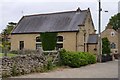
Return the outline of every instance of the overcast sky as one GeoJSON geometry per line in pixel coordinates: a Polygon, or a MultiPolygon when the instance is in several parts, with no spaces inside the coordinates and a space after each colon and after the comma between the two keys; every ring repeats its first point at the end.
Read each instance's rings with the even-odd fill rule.
{"type": "MultiPolygon", "coordinates": [[[[57,0],[59,1],[55,0],[1,0],[0,3],[0,32],[5,28],[9,21],[10,22],[15,22],[17,23],[20,19],[22,16],[27,15],[39,14],[48,13],[58,12],[75,10],[79,7],[83,10],[88,8],[89,7],[91,11],[93,20],[96,30],[98,30],[98,0],[57,0]]],[[[118,1],[120,0],[101,0],[102,4],[102,10],[103,8],[102,15],[102,30],[104,30],[111,16],[114,16],[112,15],[117,14],[118,10],[118,1]],[[109,13],[105,13],[104,10],[107,10],[108,12],[109,13]]]]}

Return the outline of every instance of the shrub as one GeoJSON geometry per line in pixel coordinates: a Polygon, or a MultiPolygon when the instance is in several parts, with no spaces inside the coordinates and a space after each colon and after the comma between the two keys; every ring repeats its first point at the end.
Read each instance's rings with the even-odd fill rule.
{"type": "Polygon", "coordinates": [[[53,68],[53,66],[52,61],[48,61],[47,68],[48,70],[52,70],[53,68]]]}
{"type": "Polygon", "coordinates": [[[42,47],[44,51],[53,50],[55,49],[57,40],[57,33],[49,32],[45,32],[47,33],[40,33],[40,37],[42,41],[42,47]]]}
{"type": "Polygon", "coordinates": [[[73,67],[77,67],[84,66],[90,64],[96,63],[96,57],[92,54],[84,52],[71,52],[67,51],[63,50],[65,51],[60,51],[60,55],[62,64],[68,66],[73,67]]]}
{"type": "Polygon", "coordinates": [[[96,56],[92,54],[87,52],[83,52],[83,53],[86,57],[86,59],[88,62],[88,64],[92,64],[96,63],[96,56]]]}
{"type": "Polygon", "coordinates": [[[20,73],[19,68],[18,70],[15,63],[14,66],[13,65],[11,72],[13,73],[10,75],[14,76],[16,76],[20,75],[20,73]]]}
{"type": "Polygon", "coordinates": [[[110,43],[107,37],[103,38],[102,39],[102,54],[106,54],[110,55],[111,50],[110,49],[110,43]]]}
{"type": "Polygon", "coordinates": [[[52,70],[53,69],[53,65],[52,62],[53,58],[52,57],[48,57],[47,64],[47,68],[48,70],[52,70]]]}

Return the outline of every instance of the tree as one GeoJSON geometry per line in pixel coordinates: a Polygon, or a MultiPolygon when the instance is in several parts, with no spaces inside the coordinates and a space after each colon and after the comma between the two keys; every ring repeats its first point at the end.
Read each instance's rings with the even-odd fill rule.
{"type": "Polygon", "coordinates": [[[10,35],[13,29],[16,25],[16,23],[11,22],[9,23],[8,23],[7,27],[3,30],[1,34],[2,38],[2,47],[3,45],[2,49],[3,47],[5,54],[6,52],[6,51],[10,49],[10,41],[7,39],[9,39],[9,35],[10,35]]]}
{"type": "Polygon", "coordinates": [[[102,54],[108,54],[109,55],[111,51],[110,48],[110,43],[107,37],[103,38],[102,39],[102,54]]]}
{"type": "Polygon", "coordinates": [[[1,34],[4,35],[5,32],[8,36],[10,34],[13,29],[16,25],[16,23],[10,22],[9,22],[7,26],[2,32],[1,34]]]}
{"type": "Polygon", "coordinates": [[[112,27],[114,30],[118,30],[119,27],[120,29],[120,13],[117,14],[111,17],[108,24],[112,25],[112,27]]]}

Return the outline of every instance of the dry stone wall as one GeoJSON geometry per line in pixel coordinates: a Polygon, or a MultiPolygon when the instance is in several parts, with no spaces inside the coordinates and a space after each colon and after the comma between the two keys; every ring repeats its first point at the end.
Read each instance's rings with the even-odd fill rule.
{"type": "MultiPolygon", "coordinates": [[[[14,76],[26,74],[33,72],[43,72],[44,71],[46,66],[47,66],[48,62],[48,60],[46,59],[48,59],[48,55],[46,56],[45,56],[38,54],[29,54],[27,55],[21,55],[14,57],[11,58],[7,57],[2,58],[2,75],[3,77],[14,76]]],[[[50,55],[49,56],[52,62],[52,60],[54,60],[53,56],[54,57],[53,55],[50,55]],[[51,58],[50,56],[51,56],[53,57],[51,58]]]]}

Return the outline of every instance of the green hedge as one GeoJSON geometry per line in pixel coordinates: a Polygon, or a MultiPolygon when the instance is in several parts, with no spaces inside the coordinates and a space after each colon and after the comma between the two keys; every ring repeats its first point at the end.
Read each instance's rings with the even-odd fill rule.
{"type": "Polygon", "coordinates": [[[47,32],[45,33],[41,33],[40,35],[42,42],[42,47],[44,51],[53,50],[55,49],[57,40],[57,33],[47,32]]]}
{"type": "Polygon", "coordinates": [[[90,64],[96,63],[96,57],[92,54],[85,52],[71,52],[63,50],[63,51],[60,52],[60,54],[62,65],[73,67],[77,67],[84,66],[90,64]]]}
{"type": "Polygon", "coordinates": [[[110,43],[107,37],[103,37],[105,38],[102,38],[102,54],[106,54],[110,55],[111,51],[110,47],[110,43]]]}

